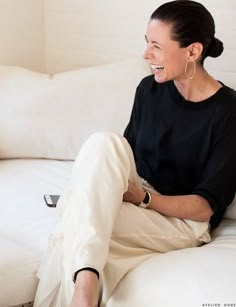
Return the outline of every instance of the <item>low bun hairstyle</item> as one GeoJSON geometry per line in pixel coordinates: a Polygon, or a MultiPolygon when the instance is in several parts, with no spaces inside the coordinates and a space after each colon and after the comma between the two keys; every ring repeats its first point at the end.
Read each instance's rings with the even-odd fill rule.
{"type": "Polygon", "coordinates": [[[203,64],[206,57],[216,57],[220,56],[224,49],[223,44],[219,39],[215,38],[215,25],[214,20],[212,16],[208,10],[201,4],[195,1],[187,0],[176,0],[165,3],[156,9],[151,16],[151,19],[157,19],[163,22],[169,23],[173,26],[172,35],[172,39],[179,42],[180,47],[186,47],[195,42],[200,42],[203,46],[203,50],[201,60],[201,64],[203,64]]]}
{"type": "Polygon", "coordinates": [[[223,44],[220,40],[214,37],[210,45],[209,45],[207,49],[207,53],[206,56],[214,57],[215,58],[221,55],[224,49],[223,44]]]}

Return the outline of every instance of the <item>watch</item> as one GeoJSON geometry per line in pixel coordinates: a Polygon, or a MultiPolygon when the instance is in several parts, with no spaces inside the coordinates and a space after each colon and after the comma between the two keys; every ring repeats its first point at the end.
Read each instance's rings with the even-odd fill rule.
{"type": "Polygon", "coordinates": [[[147,209],[151,202],[151,193],[149,191],[145,191],[146,193],[144,198],[143,201],[138,204],[139,207],[147,209]]]}

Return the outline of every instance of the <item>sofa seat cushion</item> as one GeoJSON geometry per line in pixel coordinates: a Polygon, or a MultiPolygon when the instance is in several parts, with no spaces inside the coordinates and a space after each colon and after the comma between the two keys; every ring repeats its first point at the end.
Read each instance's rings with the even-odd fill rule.
{"type": "MultiPolygon", "coordinates": [[[[36,272],[39,265],[46,253],[49,235],[59,219],[55,209],[47,207],[43,198],[43,194],[61,194],[70,176],[73,162],[41,159],[14,159],[0,161],[0,207],[1,211],[0,220],[0,242],[1,246],[0,261],[0,281],[1,287],[0,306],[10,306],[33,301],[38,281],[36,277],[36,272]]],[[[236,221],[225,219],[213,234],[213,242],[200,248],[192,248],[154,256],[129,273],[121,282],[106,307],[130,307],[134,306],[145,307],[168,306],[198,307],[205,303],[220,302],[232,302],[235,297],[234,277],[236,273],[235,259],[236,255],[236,221]]]]}
{"type": "Polygon", "coordinates": [[[58,217],[55,209],[47,207],[44,201],[43,194],[60,194],[62,191],[71,173],[72,162],[68,162],[48,160],[36,160],[38,159],[26,160],[22,159],[16,160],[1,160],[0,163],[0,242],[1,249],[0,258],[0,283],[1,287],[0,302],[0,306],[10,306],[32,301],[34,298],[38,281],[35,274],[38,268],[39,264],[46,252],[47,248],[48,237],[58,220],[58,217]]]}
{"type": "Polygon", "coordinates": [[[236,221],[225,219],[213,234],[213,238],[212,242],[201,247],[186,249],[153,256],[135,269],[126,275],[115,291],[112,297],[108,302],[107,307],[116,307],[120,306],[125,307],[137,306],[142,307],[154,307],[159,306],[170,307],[177,306],[186,307],[213,306],[213,304],[220,304],[220,306],[225,306],[225,304],[235,304],[235,285],[236,267],[235,263],[236,255],[236,221]]]}

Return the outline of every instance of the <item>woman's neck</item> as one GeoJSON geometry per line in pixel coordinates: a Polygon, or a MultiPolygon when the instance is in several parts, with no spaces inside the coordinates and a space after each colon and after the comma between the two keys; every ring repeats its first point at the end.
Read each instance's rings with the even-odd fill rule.
{"type": "Polygon", "coordinates": [[[220,83],[208,74],[203,67],[198,67],[196,71],[196,73],[193,79],[174,80],[175,85],[178,90],[185,100],[191,101],[197,103],[202,101],[210,97],[216,93],[222,86],[222,84],[220,83]]]}

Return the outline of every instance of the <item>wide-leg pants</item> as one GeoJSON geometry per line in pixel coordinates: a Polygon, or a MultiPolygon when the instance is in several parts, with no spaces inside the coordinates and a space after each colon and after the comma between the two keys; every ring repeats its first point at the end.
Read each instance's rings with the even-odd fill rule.
{"type": "Polygon", "coordinates": [[[101,307],[105,305],[123,276],[138,265],[153,255],[179,249],[198,246],[210,241],[207,222],[199,222],[164,216],[153,210],[141,208],[127,202],[123,202],[123,195],[128,187],[128,180],[141,188],[143,184],[137,173],[132,151],[126,139],[114,133],[101,132],[92,135],[83,146],[73,166],[71,178],[58,203],[58,210],[61,217],[61,222],[56,230],[50,235],[48,254],[38,271],[39,283],[35,299],[34,307],[66,307],[70,305],[74,287],[72,279],[74,272],[83,267],[93,267],[100,273],[100,279],[102,286],[101,307]]]}

